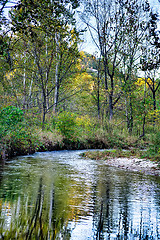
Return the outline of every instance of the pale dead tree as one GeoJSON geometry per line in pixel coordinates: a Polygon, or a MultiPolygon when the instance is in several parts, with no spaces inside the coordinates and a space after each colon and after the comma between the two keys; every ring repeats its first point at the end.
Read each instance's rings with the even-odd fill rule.
{"type": "Polygon", "coordinates": [[[53,112],[55,115],[56,111],[56,110],[58,102],[59,85],[59,66],[60,62],[59,59],[60,61],[59,56],[59,44],[58,37],[58,33],[55,33],[56,50],[56,59],[55,74],[55,88],[54,99],[53,112]]]}

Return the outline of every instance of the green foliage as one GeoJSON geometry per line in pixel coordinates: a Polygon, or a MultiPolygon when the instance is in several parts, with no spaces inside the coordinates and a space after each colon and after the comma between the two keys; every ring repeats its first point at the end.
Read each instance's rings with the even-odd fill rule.
{"type": "Polygon", "coordinates": [[[28,126],[27,121],[25,121],[24,114],[22,110],[13,106],[8,106],[0,110],[0,139],[1,137],[0,144],[0,154],[1,152],[0,158],[2,157],[6,158],[8,155],[11,156],[22,154],[30,153],[36,150],[37,140],[33,135],[32,132],[33,132],[32,128],[28,126]]]}
{"type": "Polygon", "coordinates": [[[112,150],[96,151],[90,152],[92,151],[82,153],[81,156],[83,157],[87,157],[89,158],[98,160],[101,159],[105,160],[109,158],[115,158],[128,157],[135,156],[137,154],[136,150],[129,151],[128,149],[128,151],[124,151],[121,149],[114,149],[112,150]]]}
{"type": "Polygon", "coordinates": [[[74,113],[72,113],[68,111],[63,111],[56,117],[54,116],[52,120],[52,129],[57,129],[62,135],[65,139],[72,140],[80,140],[80,141],[91,137],[93,134],[95,127],[95,125],[93,121],[87,115],[85,116],[80,116],[74,113]]]}
{"type": "Polygon", "coordinates": [[[152,147],[151,145],[150,149],[157,154],[159,153],[160,155],[160,132],[159,131],[155,133],[152,137],[152,147]]]}
{"type": "Polygon", "coordinates": [[[9,106],[5,108],[3,108],[0,112],[0,124],[3,125],[8,126],[6,127],[11,128],[13,127],[23,120],[23,111],[20,109],[13,106],[9,106]]]}
{"type": "Polygon", "coordinates": [[[77,116],[76,118],[76,122],[77,128],[80,134],[81,135],[87,134],[86,135],[88,136],[92,134],[94,130],[95,126],[95,124],[88,115],[84,115],[86,116],[77,116]]]}
{"type": "Polygon", "coordinates": [[[58,115],[56,122],[56,126],[57,128],[63,136],[67,139],[72,139],[76,137],[76,115],[70,112],[64,111],[58,115]]]}
{"type": "Polygon", "coordinates": [[[0,111],[0,133],[1,137],[3,137],[8,134],[9,131],[14,131],[19,129],[20,125],[17,127],[18,124],[23,121],[23,111],[18,108],[17,108],[13,106],[9,106],[4,108],[0,111]]]}
{"type": "Polygon", "coordinates": [[[77,0],[71,0],[64,3],[61,2],[63,1],[56,1],[51,2],[50,0],[43,0],[28,2],[22,0],[17,3],[14,9],[11,13],[13,23],[13,27],[14,31],[17,31],[22,32],[28,36],[30,35],[32,38],[35,33],[34,34],[30,27],[29,29],[28,26],[33,24],[34,22],[34,26],[39,27],[40,24],[42,29],[49,32],[53,31],[63,25],[65,21],[66,21],[73,24],[74,22],[73,14],[72,13],[71,8],[73,9],[77,8],[79,4],[77,0]],[[67,7],[68,4],[70,4],[70,8],[67,7]]]}

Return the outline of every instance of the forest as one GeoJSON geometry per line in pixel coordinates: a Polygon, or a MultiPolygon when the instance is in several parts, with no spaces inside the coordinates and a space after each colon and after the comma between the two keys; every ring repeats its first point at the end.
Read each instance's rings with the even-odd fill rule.
{"type": "Polygon", "coordinates": [[[143,157],[158,161],[160,160],[160,79],[159,75],[160,61],[160,45],[159,16],[157,12],[153,11],[152,7],[148,1],[136,0],[55,0],[25,0],[13,1],[1,0],[0,5],[0,159],[6,159],[17,155],[28,154],[38,151],[65,149],[114,148],[121,149],[135,149],[134,154],[139,154],[143,157]],[[96,49],[92,54],[82,51],[86,31],[89,33],[96,49]],[[9,7],[9,13],[6,17],[6,11],[9,7]],[[140,152],[139,148],[145,150],[140,152]]]}

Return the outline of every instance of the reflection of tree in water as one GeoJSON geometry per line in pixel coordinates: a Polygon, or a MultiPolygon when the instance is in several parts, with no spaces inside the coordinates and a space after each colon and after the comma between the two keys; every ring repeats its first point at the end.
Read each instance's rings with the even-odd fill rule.
{"type": "Polygon", "coordinates": [[[57,213],[57,211],[55,203],[55,195],[53,185],[50,191],[50,194],[49,211],[46,212],[46,204],[44,201],[44,193],[43,189],[42,178],[41,177],[40,181],[38,194],[34,212],[28,228],[28,231],[26,235],[26,240],[33,239],[34,236],[36,240],[37,239],[57,239],[57,235],[61,234],[62,237],[63,235],[63,239],[70,239],[70,231],[65,227],[65,221],[66,219],[60,214],[58,218],[56,211],[57,213]]]}
{"type": "Polygon", "coordinates": [[[39,190],[38,192],[35,208],[33,215],[33,217],[32,217],[28,227],[28,231],[26,235],[26,240],[31,239],[34,233],[35,234],[36,234],[38,238],[42,239],[44,238],[42,222],[42,215],[43,199],[42,182],[42,178],[40,178],[39,190]],[[40,233],[35,233],[38,231],[40,233]]]}
{"type": "MultiPolygon", "coordinates": [[[[135,218],[133,217],[135,209],[133,211],[133,207],[131,199],[132,192],[131,188],[132,183],[126,175],[122,184],[118,187],[118,191],[115,193],[119,195],[118,196],[114,196],[113,184],[112,179],[105,182],[103,182],[103,186],[107,190],[102,192],[101,200],[98,201],[97,202],[94,195],[94,214],[93,218],[94,224],[96,230],[95,235],[95,240],[99,240],[108,239],[106,240],[115,239],[136,239],[140,240],[155,239],[160,239],[159,230],[159,222],[158,209],[155,216],[153,216],[152,207],[149,203],[148,198],[145,202],[142,196],[140,199],[139,215],[137,217],[136,222],[139,221],[139,225],[134,223],[135,218]],[[153,230],[152,226],[153,222],[151,222],[151,218],[155,218],[156,224],[156,229],[153,230]],[[115,199],[119,199],[118,204],[115,199]]],[[[98,183],[95,187],[94,192],[96,194],[98,186],[98,183]]]]}
{"type": "Polygon", "coordinates": [[[102,197],[100,208],[100,211],[97,225],[97,229],[96,238],[97,240],[104,239],[105,239],[105,236],[104,232],[108,233],[107,234],[109,240],[110,239],[110,235],[111,229],[110,230],[112,223],[112,213],[111,215],[112,208],[111,204],[112,205],[110,197],[110,181],[107,181],[105,184],[106,189],[105,193],[102,197]]]}
{"type": "Polygon", "coordinates": [[[129,208],[128,204],[130,195],[130,183],[129,179],[126,178],[124,182],[124,183],[120,189],[119,195],[120,193],[119,202],[120,206],[119,213],[119,217],[118,230],[117,239],[122,239],[123,236],[123,239],[128,239],[128,235],[130,231],[129,226],[130,220],[129,216],[130,216],[129,208]]]}
{"type": "MultiPolygon", "coordinates": [[[[79,217],[91,218],[93,212],[93,226],[92,230],[94,235],[93,239],[101,240],[112,239],[160,239],[158,226],[159,222],[159,209],[154,210],[157,229],[153,232],[149,225],[153,224],[153,211],[152,207],[159,207],[155,204],[150,204],[150,200],[145,201],[143,196],[137,199],[139,206],[137,210],[139,215],[135,225],[135,205],[132,201],[136,195],[134,187],[139,185],[140,190],[147,186],[152,186],[144,182],[144,187],[142,179],[133,179],[129,174],[119,173],[114,175],[110,170],[102,166],[93,176],[92,180],[88,185],[83,181],[77,181],[66,174],[67,170],[55,172],[51,175],[49,171],[41,178],[37,175],[32,182],[33,184],[26,187],[30,179],[26,178],[22,178],[25,184],[18,187],[24,186],[21,190],[21,194],[18,194],[16,200],[11,202],[13,193],[8,194],[7,191],[11,188],[8,183],[6,191],[2,183],[2,190],[5,194],[5,198],[1,197],[3,205],[0,209],[0,218],[5,220],[0,226],[0,239],[60,239],[69,240],[76,226],[81,224],[79,217]],[[4,204],[10,204],[10,216],[4,215],[4,204]],[[6,220],[11,222],[6,224],[6,220]],[[97,177],[97,172],[100,174],[97,177]],[[132,194],[134,195],[132,199],[132,194]]],[[[14,181],[18,175],[11,179],[11,186],[16,186],[14,181]]],[[[148,193],[148,197],[151,195],[151,189],[148,193]]],[[[3,183],[6,182],[6,178],[4,178],[3,183]]],[[[91,239],[89,235],[85,237],[91,239]]],[[[152,199],[156,200],[152,195],[152,199]]],[[[85,224],[88,224],[87,219],[85,224]]],[[[32,179],[34,177],[30,174],[32,179]]]]}
{"type": "MultiPolygon", "coordinates": [[[[0,239],[24,239],[28,240],[33,239],[57,239],[58,235],[61,235],[65,240],[70,239],[70,232],[65,225],[66,220],[64,215],[60,212],[59,217],[57,213],[58,212],[55,204],[55,196],[53,186],[50,190],[49,200],[44,192],[43,180],[40,177],[38,193],[35,204],[35,207],[31,210],[30,214],[28,210],[30,207],[27,202],[25,207],[22,203],[20,210],[21,214],[17,216],[16,209],[13,217],[12,215],[13,225],[12,223],[9,230],[5,231],[5,226],[0,229],[1,233],[0,234],[0,239]]],[[[17,205],[15,209],[19,207],[18,206],[17,205]]],[[[18,201],[17,204],[18,205],[18,201]]]]}
{"type": "Polygon", "coordinates": [[[39,175],[43,174],[43,180],[39,178],[38,174],[33,174],[32,167],[26,176],[25,169],[22,175],[20,169],[17,172],[17,168],[11,170],[17,174],[4,175],[0,192],[1,193],[0,198],[0,239],[38,239],[70,239],[71,232],[76,226],[76,221],[78,221],[79,217],[85,215],[86,211],[83,205],[82,196],[86,193],[85,184],[79,184],[72,178],[68,178],[67,172],[68,168],[58,168],[58,171],[50,172],[53,166],[49,166],[45,172],[44,171],[39,175]],[[82,208],[78,208],[76,207],[82,204],[82,208]],[[74,222],[75,223],[71,226],[70,222],[74,222]]]}
{"type": "Polygon", "coordinates": [[[1,185],[2,177],[4,165],[5,165],[5,161],[2,159],[0,162],[0,187],[1,185]]]}

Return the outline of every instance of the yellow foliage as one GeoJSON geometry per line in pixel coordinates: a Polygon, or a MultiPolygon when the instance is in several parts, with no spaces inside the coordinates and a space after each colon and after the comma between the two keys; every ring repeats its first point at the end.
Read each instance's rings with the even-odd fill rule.
{"type": "Polygon", "coordinates": [[[159,115],[160,117],[160,110],[153,110],[149,112],[149,115],[153,115],[151,116],[156,115],[158,116],[159,115]]]}
{"type": "Polygon", "coordinates": [[[93,123],[91,123],[90,119],[87,115],[85,116],[81,116],[76,118],[76,122],[79,127],[84,127],[82,128],[87,129],[90,130],[88,129],[93,128],[93,123]]]}
{"type": "Polygon", "coordinates": [[[20,15],[23,11],[22,6],[19,11],[20,15]]]}
{"type": "Polygon", "coordinates": [[[89,88],[92,92],[94,89],[94,82],[92,82],[89,87],[89,88]]]}
{"type": "Polygon", "coordinates": [[[82,73],[81,76],[81,80],[84,81],[88,81],[92,80],[92,76],[87,73],[82,73]]]}
{"type": "Polygon", "coordinates": [[[7,80],[9,80],[13,79],[14,75],[15,75],[16,69],[10,72],[6,73],[5,78],[6,76],[7,80]]]}
{"type": "Polygon", "coordinates": [[[78,62],[76,66],[77,70],[81,71],[79,70],[81,70],[81,66],[80,62],[81,64],[81,59],[78,59],[78,62]]]}
{"type": "MultiPolygon", "coordinates": [[[[136,83],[137,86],[144,86],[145,82],[145,78],[138,78],[138,79],[136,83]]],[[[153,83],[151,78],[147,78],[146,80],[146,84],[148,82],[151,86],[153,83]]]]}
{"type": "Polygon", "coordinates": [[[150,110],[148,114],[148,119],[151,120],[154,118],[156,120],[160,121],[160,110],[156,109],[158,110],[150,110]]]}
{"type": "Polygon", "coordinates": [[[84,58],[85,56],[86,58],[86,56],[84,51],[80,51],[80,56],[84,58]]]}
{"type": "Polygon", "coordinates": [[[77,37],[74,29],[73,28],[70,32],[71,36],[70,44],[71,46],[73,42],[74,43],[76,41],[77,37]]]}
{"type": "Polygon", "coordinates": [[[84,73],[78,74],[76,78],[74,80],[74,85],[79,86],[86,84],[85,85],[86,87],[87,85],[90,89],[93,84],[92,78],[93,80],[92,76],[85,72],[84,73]]]}

